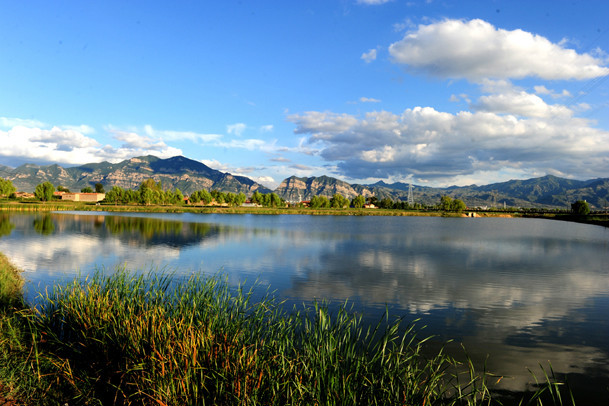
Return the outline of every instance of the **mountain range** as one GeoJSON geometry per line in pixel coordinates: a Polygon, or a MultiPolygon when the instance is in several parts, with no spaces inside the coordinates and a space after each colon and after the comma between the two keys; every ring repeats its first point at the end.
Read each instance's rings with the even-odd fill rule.
{"type": "MultiPolygon", "coordinates": [[[[375,196],[379,199],[407,200],[410,185],[402,182],[390,184],[381,181],[367,185],[353,184],[327,176],[305,178],[293,176],[283,180],[277,189],[272,190],[244,176],[237,176],[212,169],[200,162],[181,156],[164,159],[152,156],[144,156],[129,159],[115,164],[104,162],[65,168],[58,165],[41,166],[33,164],[27,164],[14,168],[0,165],[0,177],[11,180],[19,191],[32,192],[38,184],[48,181],[56,186],[60,185],[74,191],[101,183],[107,191],[114,186],[135,190],[146,179],[151,178],[161,182],[164,188],[179,189],[186,195],[201,189],[238,193],[242,192],[249,196],[255,191],[262,193],[274,192],[284,199],[293,202],[307,200],[316,195],[332,196],[338,193],[350,199],[360,194],[366,197],[375,196]]],[[[443,194],[462,200],[470,207],[487,206],[558,208],[567,208],[577,200],[586,200],[594,210],[606,207],[609,201],[609,178],[581,181],[548,175],[543,177],[524,180],[514,180],[481,186],[474,185],[437,188],[412,185],[414,202],[425,204],[437,204],[443,194]]]]}

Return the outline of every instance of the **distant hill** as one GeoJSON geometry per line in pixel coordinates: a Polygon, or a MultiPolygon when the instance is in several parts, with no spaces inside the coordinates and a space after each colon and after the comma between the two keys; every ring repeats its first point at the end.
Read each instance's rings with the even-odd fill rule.
{"type": "MultiPolygon", "coordinates": [[[[560,178],[550,175],[542,177],[525,180],[514,180],[481,186],[474,185],[460,187],[436,188],[413,185],[413,197],[415,202],[428,205],[437,204],[444,194],[464,201],[468,207],[526,207],[549,208],[569,208],[570,204],[578,200],[587,200],[592,208],[599,209],[609,205],[609,178],[583,181],[560,178]]],[[[390,184],[381,181],[370,185],[351,184],[337,179],[325,176],[320,177],[300,178],[294,176],[284,180],[275,192],[286,200],[296,201],[299,197],[306,201],[315,195],[333,196],[337,192],[350,199],[359,194],[366,197],[375,195],[378,199],[388,197],[394,200],[407,201],[409,184],[399,182],[390,184]]]]}
{"type": "Polygon", "coordinates": [[[370,189],[356,185],[351,185],[347,182],[326,176],[303,178],[293,176],[284,180],[274,192],[287,201],[298,201],[309,200],[315,195],[332,197],[334,194],[338,193],[347,198],[351,199],[360,194],[366,197],[375,195],[370,189]]]}
{"type": "MultiPolygon", "coordinates": [[[[87,186],[92,187],[97,183],[102,183],[107,191],[116,185],[126,189],[136,189],[147,177],[162,182],[163,187],[173,189],[178,188],[186,195],[201,189],[238,193],[242,192],[249,196],[255,191],[268,194],[273,191],[246,177],[236,176],[213,169],[200,162],[180,156],[164,159],[152,156],[137,157],[114,164],[106,162],[88,164],[67,168],[56,165],[40,166],[28,163],[15,169],[0,165],[0,177],[11,180],[19,191],[32,192],[38,184],[48,180],[56,186],[60,185],[74,191],[78,191],[87,186]]],[[[582,181],[549,176],[524,180],[514,180],[481,186],[473,185],[460,187],[436,188],[413,185],[413,197],[415,202],[428,205],[437,204],[443,194],[463,200],[468,207],[518,207],[567,208],[577,200],[586,200],[594,210],[609,206],[609,178],[582,181]]],[[[407,201],[409,184],[399,182],[390,184],[381,181],[370,185],[352,184],[329,176],[311,177],[306,178],[293,176],[284,180],[274,192],[287,201],[310,200],[311,196],[320,195],[330,197],[337,193],[351,199],[360,194],[365,197],[376,196],[379,200],[387,197],[393,200],[407,201]]]]}
{"type": "Polygon", "coordinates": [[[227,192],[250,194],[257,190],[262,193],[271,193],[269,189],[246,177],[235,176],[212,169],[202,163],[180,156],[164,159],[152,156],[145,156],[132,158],[115,164],[107,162],[87,164],[75,167],[65,168],[57,165],[41,166],[30,164],[26,164],[14,169],[6,167],[0,167],[0,176],[12,181],[16,188],[21,191],[32,192],[38,184],[48,180],[56,186],[60,185],[74,191],[79,191],[86,186],[93,187],[97,183],[103,184],[106,190],[110,190],[114,185],[127,189],[137,189],[144,179],[152,178],[158,182],[162,182],[163,187],[173,189],[178,188],[185,194],[204,189],[211,190],[215,189],[227,192]]]}

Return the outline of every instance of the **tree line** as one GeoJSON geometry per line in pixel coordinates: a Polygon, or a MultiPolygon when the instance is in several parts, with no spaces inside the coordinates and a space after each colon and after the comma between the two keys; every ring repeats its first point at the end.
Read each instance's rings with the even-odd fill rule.
{"type": "MultiPolygon", "coordinates": [[[[350,200],[338,193],[329,198],[323,195],[313,196],[307,204],[312,209],[331,208],[335,209],[373,207],[383,209],[412,210],[439,210],[449,212],[461,212],[467,209],[466,205],[461,199],[454,199],[447,195],[441,196],[440,201],[437,205],[428,206],[417,203],[410,204],[404,201],[394,201],[386,196],[380,200],[375,196],[366,197],[359,195],[350,200]]],[[[81,189],[82,193],[106,193],[104,202],[111,204],[175,205],[185,204],[185,197],[179,188],[164,190],[161,181],[157,182],[152,179],[145,179],[136,190],[122,188],[115,185],[110,191],[105,192],[103,184],[97,182],[93,188],[88,186],[81,189]]],[[[193,204],[212,205],[240,206],[249,200],[243,192],[236,193],[202,189],[194,192],[189,196],[188,201],[193,204]]],[[[275,193],[264,194],[255,190],[248,202],[263,207],[287,207],[287,202],[275,193]]],[[[49,201],[53,199],[55,190],[66,193],[70,193],[69,189],[60,185],[56,187],[50,182],[46,181],[36,186],[34,194],[37,199],[43,201],[49,201]]],[[[0,178],[0,197],[16,199],[16,189],[11,180],[0,178]]],[[[590,205],[584,200],[578,200],[571,205],[571,213],[578,215],[586,215],[590,213],[590,205]]]]}

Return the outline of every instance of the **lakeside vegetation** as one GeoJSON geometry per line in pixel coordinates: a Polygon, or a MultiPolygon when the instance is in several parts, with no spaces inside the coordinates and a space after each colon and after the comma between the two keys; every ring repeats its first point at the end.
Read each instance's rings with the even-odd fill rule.
{"type": "MultiPolygon", "coordinates": [[[[433,405],[499,405],[500,397],[492,393],[492,385],[500,378],[474,369],[470,360],[460,364],[441,350],[431,357],[422,351],[428,338],[418,337],[415,325],[401,326],[402,321],[384,315],[376,326],[364,326],[361,317],[344,306],[333,314],[322,304],[287,311],[270,294],[255,302],[251,291],[230,289],[223,278],[194,275],[187,280],[174,280],[171,275],[157,272],[139,275],[120,269],[109,275],[100,274],[63,285],[57,285],[40,299],[36,308],[22,302],[18,289],[4,292],[0,311],[0,403],[31,405],[79,404],[86,405],[201,405],[205,404],[326,405],[378,404],[433,405]]],[[[551,371],[541,379],[539,391],[521,400],[521,404],[555,404],[571,402],[563,384],[555,383],[551,371]]],[[[18,280],[19,276],[4,257],[0,257],[0,272],[18,280]]]]}
{"type": "MultiPolygon", "coordinates": [[[[226,193],[216,190],[209,191],[203,190],[195,191],[187,199],[179,189],[165,190],[161,182],[156,182],[152,179],[145,179],[136,190],[126,189],[116,186],[106,193],[101,183],[95,184],[95,193],[104,193],[103,201],[95,203],[62,200],[59,196],[54,196],[55,188],[49,181],[39,184],[32,198],[17,198],[12,182],[0,178],[0,203],[0,210],[31,211],[52,211],[73,210],[77,211],[160,212],[170,213],[189,212],[196,213],[265,214],[346,215],[475,217],[531,217],[563,220],[605,226],[609,225],[609,217],[607,212],[591,212],[589,204],[585,201],[579,200],[573,203],[570,210],[556,210],[525,208],[468,208],[463,201],[443,195],[437,205],[424,205],[402,201],[393,201],[386,197],[380,200],[375,196],[366,197],[359,195],[350,200],[337,193],[330,198],[323,196],[313,196],[310,201],[291,203],[287,202],[274,193],[265,194],[255,191],[249,198],[243,193],[226,193]]],[[[66,193],[70,191],[59,184],[57,190],[66,193]]],[[[93,189],[88,187],[81,190],[82,193],[93,193],[93,189]]]]}

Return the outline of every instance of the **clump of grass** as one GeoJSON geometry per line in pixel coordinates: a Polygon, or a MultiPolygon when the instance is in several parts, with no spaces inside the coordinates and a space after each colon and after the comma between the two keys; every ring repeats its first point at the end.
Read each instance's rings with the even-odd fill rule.
{"type": "Polygon", "coordinates": [[[480,377],[471,364],[465,366],[466,374],[456,373],[458,363],[441,351],[433,357],[424,357],[422,350],[425,340],[418,339],[413,325],[403,329],[400,320],[390,320],[387,314],[374,326],[364,326],[362,318],[343,307],[333,314],[322,304],[287,311],[270,295],[254,301],[252,291],[233,290],[220,278],[195,275],[181,282],[162,272],[138,275],[119,269],[109,277],[100,272],[89,279],[80,279],[45,294],[37,307],[21,313],[21,347],[11,350],[21,355],[23,369],[29,369],[32,382],[15,390],[42,404],[58,403],[140,405],[312,405],[374,404],[381,405],[469,405],[494,404],[483,373],[480,377]]]}
{"type": "Polygon", "coordinates": [[[22,301],[22,292],[23,280],[18,269],[8,261],[8,259],[0,252],[0,309],[3,309],[7,307],[14,306],[22,301]]]}

